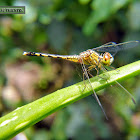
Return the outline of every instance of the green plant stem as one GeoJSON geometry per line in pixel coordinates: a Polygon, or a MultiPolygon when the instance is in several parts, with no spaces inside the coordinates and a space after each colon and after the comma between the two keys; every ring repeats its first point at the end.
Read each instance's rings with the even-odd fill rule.
{"type": "MultiPolygon", "coordinates": [[[[9,139],[25,129],[29,127],[38,122],[44,118],[58,110],[63,108],[69,104],[70,104],[93,93],[92,89],[87,87],[90,87],[88,82],[86,80],[86,88],[84,89],[85,86],[83,82],[81,82],[63,89],[59,90],[33,102],[26,105],[18,108],[12,112],[1,118],[0,119],[0,139],[4,139],[5,140],[9,139]]],[[[90,79],[93,87],[95,91],[97,91],[115,83],[115,81],[119,81],[124,80],[128,78],[133,77],[139,74],[140,74],[140,61],[138,61],[122,67],[115,70],[104,73],[99,76],[96,76],[90,79]]]]}

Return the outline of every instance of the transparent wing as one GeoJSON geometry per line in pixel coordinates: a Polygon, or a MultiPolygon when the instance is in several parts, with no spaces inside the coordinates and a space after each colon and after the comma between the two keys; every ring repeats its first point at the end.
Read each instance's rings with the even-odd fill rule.
{"type": "Polygon", "coordinates": [[[130,41],[126,42],[117,44],[114,42],[110,42],[96,48],[91,49],[98,52],[108,52],[116,54],[118,51],[126,49],[135,47],[139,45],[140,41],[130,41]]]}

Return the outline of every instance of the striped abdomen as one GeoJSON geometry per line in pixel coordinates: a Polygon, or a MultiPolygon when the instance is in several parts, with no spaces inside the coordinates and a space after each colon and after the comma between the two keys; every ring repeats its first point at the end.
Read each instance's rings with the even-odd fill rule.
{"type": "Polygon", "coordinates": [[[79,56],[77,55],[63,55],[49,54],[44,53],[30,52],[24,52],[23,55],[32,56],[36,56],[47,57],[58,58],[63,59],[74,62],[79,62],[79,56]]]}

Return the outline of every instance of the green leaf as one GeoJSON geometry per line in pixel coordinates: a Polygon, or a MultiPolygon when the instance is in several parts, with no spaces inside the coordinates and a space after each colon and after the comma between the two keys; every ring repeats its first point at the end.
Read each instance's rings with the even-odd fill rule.
{"type": "Polygon", "coordinates": [[[93,31],[94,33],[94,31],[98,24],[108,19],[111,15],[116,13],[119,9],[126,5],[129,1],[130,0],[103,0],[105,1],[101,0],[93,0],[91,4],[91,6],[93,10],[89,16],[89,17],[85,23],[84,28],[83,26],[83,31],[86,35],[90,35],[93,31]]]}
{"type": "MultiPolygon", "coordinates": [[[[36,123],[58,110],[63,108],[72,103],[93,93],[92,89],[87,87],[90,87],[88,82],[86,81],[86,85],[87,85],[83,92],[83,89],[85,86],[83,82],[81,82],[63,89],[57,91],[44,97],[26,105],[18,108],[4,117],[0,118],[0,139],[9,139],[11,138],[20,132],[36,123]]],[[[118,81],[124,80],[128,78],[133,77],[140,74],[140,61],[138,61],[122,67],[115,70],[104,73],[99,76],[96,76],[90,79],[93,87],[95,91],[97,91],[106,87],[110,85],[111,84],[115,83],[116,79],[118,81]],[[107,80],[104,79],[108,78],[107,79],[107,80]]]]}
{"type": "Polygon", "coordinates": [[[136,31],[140,29],[140,25],[139,27],[140,23],[140,13],[139,15],[140,11],[140,7],[139,9],[140,5],[140,1],[136,1],[138,2],[133,3],[129,10],[127,14],[128,20],[129,20],[128,23],[131,29],[135,30],[136,31]]]}
{"type": "Polygon", "coordinates": [[[91,0],[79,0],[79,3],[84,5],[88,4],[91,0]]]}

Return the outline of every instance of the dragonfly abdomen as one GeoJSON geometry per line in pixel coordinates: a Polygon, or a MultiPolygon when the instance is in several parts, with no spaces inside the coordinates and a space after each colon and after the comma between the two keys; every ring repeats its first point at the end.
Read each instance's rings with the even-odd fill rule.
{"type": "Polygon", "coordinates": [[[49,57],[63,59],[74,62],[79,62],[79,56],[77,55],[63,55],[49,54],[45,53],[31,52],[24,52],[23,55],[30,56],[36,56],[45,57],[49,57]]]}

